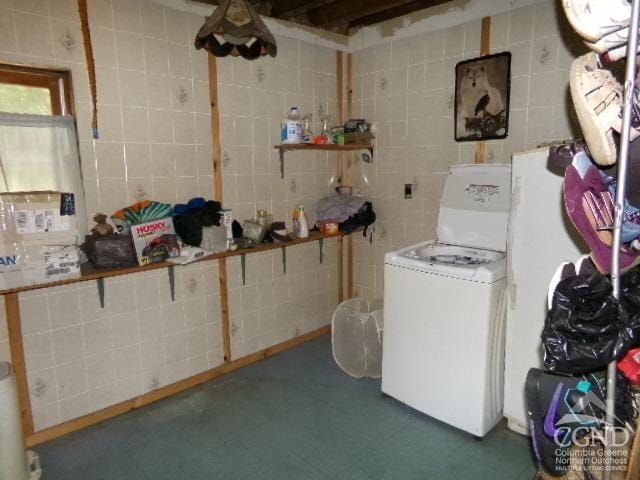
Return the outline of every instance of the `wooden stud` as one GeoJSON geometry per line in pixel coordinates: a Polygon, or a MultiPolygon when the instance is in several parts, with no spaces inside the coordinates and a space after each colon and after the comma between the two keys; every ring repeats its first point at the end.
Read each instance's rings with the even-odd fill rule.
{"type": "MultiPolygon", "coordinates": [[[[336,84],[337,92],[337,116],[336,121],[338,125],[343,125],[344,122],[343,111],[343,52],[338,51],[336,55],[337,86],[336,84]]],[[[343,166],[344,157],[342,153],[339,153],[338,158],[338,167],[337,176],[339,185],[344,185],[344,164],[343,166]]]]}
{"type": "MultiPolygon", "coordinates": [[[[349,299],[355,297],[355,273],[354,240],[353,235],[349,235],[347,239],[347,251],[348,257],[347,262],[347,295],[349,299]]],[[[352,54],[348,53],[346,57],[347,66],[346,83],[347,100],[346,109],[348,119],[352,118],[353,114],[353,63],[352,54]]],[[[348,184],[353,187],[355,183],[355,165],[353,159],[353,155],[349,155],[347,164],[348,176],[348,184]]]]}
{"type": "Polygon", "coordinates": [[[480,56],[490,55],[491,25],[491,17],[487,16],[482,18],[481,31],[481,37],[480,56]]]}
{"type": "Polygon", "coordinates": [[[228,297],[227,270],[226,259],[222,258],[218,260],[219,273],[221,316],[222,335],[224,360],[227,362],[231,361],[231,350],[230,331],[229,310],[228,297]]]}
{"type": "Polygon", "coordinates": [[[347,76],[346,80],[347,84],[347,115],[348,119],[352,118],[353,114],[353,58],[351,53],[347,53],[347,76]]]}
{"type": "Polygon", "coordinates": [[[341,304],[344,300],[344,244],[343,237],[338,237],[338,260],[337,264],[338,270],[338,300],[341,304]]]}
{"type": "Polygon", "coordinates": [[[23,432],[25,437],[33,434],[33,420],[31,408],[22,336],[19,300],[17,293],[12,293],[4,296],[6,317],[8,329],[12,367],[15,374],[22,422],[23,432]]]}
{"type": "MultiPolygon", "coordinates": [[[[337,63],[336,67],[337,75],[337,123],[341,126],[344,122],[344,97],[343,93],[344,85],[344,61],[342,52],[338,51],[336,54],[337,63]]],[[[338,300],[340,303],[344,301],[344,242],[342,236],[338,240],[338,300]]],[[[338,185],[345,185],[344,158],[344,154],[339,152],[338,159],[338,185]]]]}
{"type": "Polygon", "coordinates": [[[476,144],[474,160],[475,164],[481,164],[485,163],[485,141],[478,141],[476,144]]]}
{"type": "MultiPolygon", "coordinates": [[[[220,137],[220,117],[218,104],[217,83],[217,60],[215,56],[208,54],[209,89],[211,112],[211,131],[214,184],[214,199],[222,204],[223,200],[222,173],[220,137]]],[[[230,362],[232,356],[231,347],[228,295],[227,272],[226,258],[218,258],[219,278],[220,303],[221,313],[221,330],[223,345],[224,362],[230,362]]]]}
{"type": "Polygon", "coordinates": [[[302,344],[330,333],[330,326],[326,326],[281,343],[219,366],[199,374],[120,403],[82,417],[27,435],[26,442],[27,447],[32,447],[125,413],[131,411],[219,377],[302,344]]]}
{"type": "MultiPolygon", "coordinates": [[[[491,26],[491,16],[482,17],[480,46],[480,56],[490,55],[491,26]]],[[[484,141],[480,141],[476,143],[475,156],[475,163],[480,164],[485,163],[485,147],[486,145],[484,141]]]]}
{"type": "Polygon", "coordinates": [[[214,183],[214,199],[221,203],[223,202],[222,179],[221,148],[220,143],[220,117],[218,105],[217,82],[217,61],[215,56],[208,54],[209,91],[211,110],[211,131],[214,183]]]}
{"type": "Polygon", "coordinates": [[[83,39],[83,44],[91,97],[92,109],[92,117],[91,124],[93,132],[93,138],[96,139],[99,137],[98,132],[98,127],[97,86],[95,62],[91,37],[88,11],[87,0],[78,0],[78,9],[80,20],[83,39]]]}

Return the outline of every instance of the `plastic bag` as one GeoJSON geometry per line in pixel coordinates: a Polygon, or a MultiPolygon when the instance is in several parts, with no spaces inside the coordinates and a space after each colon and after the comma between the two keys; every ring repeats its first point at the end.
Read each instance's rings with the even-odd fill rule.
{"type": "Polygon", "coordinates": [[[612,295],[612,287],[608,278],[599,274],[573,276],[559,282],[555,291],[553,305],[546,318],[545,325],[542,335],[545,368],[553,372],[572,374],[590,372],[603,369],[612,361],[621,358],[633,344],[640,332],[640,315],[634,305],[640,305],[640,296],[635,285],[640,284],[640,275],[622,281],[627,287],[622,293],[622,298],[619,303],[612,295]]]}
{"type": "Polygon", "coordinates": [[[85,253],[93,265],[98,268],[118,268],[137,265],[137,260],[131,235],[125,235],[113,234],[113,235],[97,237],[91,236],[86,237],[82,249],[85,253]]]}

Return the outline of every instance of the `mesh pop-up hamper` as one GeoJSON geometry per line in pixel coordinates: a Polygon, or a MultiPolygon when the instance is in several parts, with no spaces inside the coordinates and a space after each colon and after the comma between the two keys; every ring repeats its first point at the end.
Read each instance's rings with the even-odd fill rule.
{"type": "Polygon", "coordinates": [[[339,367],[348,374],[356,378],[370,377],[375,378],[381,378],[382,358],[382,342],[383,320],[382,300],[376,300],[371,303],[363,299],[355,298],[341,303],[333,314],[332,323],[332,345],[334,358],[339,367]]]}

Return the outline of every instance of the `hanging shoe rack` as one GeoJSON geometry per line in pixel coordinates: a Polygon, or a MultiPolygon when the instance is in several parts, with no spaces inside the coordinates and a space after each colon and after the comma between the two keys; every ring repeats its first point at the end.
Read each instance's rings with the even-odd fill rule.
{"type": "MultiPolygon", "coordinates": [[[[621,231],[622,227],[624,206],[626,195],[628,159],[629,151],[633,92],[636,76],[636,53],[638,42],[638,32],[640,9],[640,0],[633,0],[632,3],[625,75],[623,107],[623,119],[617,165],[617,185],[615,211],[615,220],[613,234],[611,269],[611,279],[614,297],[619,300],[621,291],[620,266],[621,231]]],[[[615,360],[609,364],[607,375],[606,424],[607,454],[611,452],[614,435],[616,395],[617,364],[615,360]]],[[[611,480],[612,468],[606,468],[604,472],[604,480],[611,480]]]]}

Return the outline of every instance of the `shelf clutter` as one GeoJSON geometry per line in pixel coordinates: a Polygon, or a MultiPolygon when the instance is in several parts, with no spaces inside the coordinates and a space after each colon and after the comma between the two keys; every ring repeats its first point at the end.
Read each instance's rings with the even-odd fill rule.
{"type": "MultiPolygon", "coordinates": [[[[177,265],[167,261],[142,266],[136,266],[111,269],[100,269],[93,267],[88,263],[82,265],[80,277],[76,278],[19,287],[0,291],[0,295],[15,293],[89,281],[99,281],[98,287],[100,291],[104,292],[104,286],[99,284],[107,278],[165,268],[169,270],[172,299],[174,295],[174,284],[172,280],[174,269],[177,265]]],[[[293,238],[290,242],[278,243],[266,243],[247,248],[204,255],[194,262],[208,261],[238,256],[244,257],[248,254],[258,253],[278,249],[284,250],[288,247],[318,241],[321,245],[320,261],[322,262],[322,243],[324,239],[341,236],[334,234],[324,234],[317,231],[312,231],[307,238],[293,238]]],[[[101,304],[104,308],[104,294],[101,292],[101,304]]]]}

